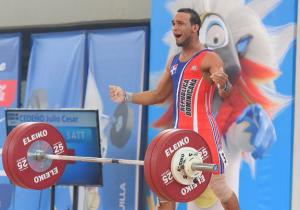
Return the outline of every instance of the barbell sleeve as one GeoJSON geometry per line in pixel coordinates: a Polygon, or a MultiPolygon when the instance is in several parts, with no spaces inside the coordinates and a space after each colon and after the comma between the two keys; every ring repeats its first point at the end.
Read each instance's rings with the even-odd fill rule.
{"type": "Polygon", "coordinates": [[[191,169],[195,171],[212,171],[214,172],[218,171],[218,165],[216,164],[211,164],[205,163],[207,164],[199,163],[194,163],[191,165],[191,169]]]}

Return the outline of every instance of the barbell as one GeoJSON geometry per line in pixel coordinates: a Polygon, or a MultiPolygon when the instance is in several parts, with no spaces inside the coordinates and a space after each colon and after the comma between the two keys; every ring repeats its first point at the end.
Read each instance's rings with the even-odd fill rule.
{"type": "Polygon", "coordinates": [[[215,154],[217,154],[200,135],[193,131],[182,129],[168,129],[159,133],[149,145],[145,155],[144,161],[138,160],[133,160],[106,158],[75,156],[74,151],[67,148],[64,138],[57,128],[48,123],[36,122],[21,123],[13,129],[8,135],[2,150],[2,157],[3,167],[9,179],[16,185],[25,188],[38,190],[47,188],[55,185],[63,174],[67,164],[75,161],[118,164],[127,164],[131,165],[144,166],[144,173],[146,181],[152,191],[159,196],[169,200],[180,202],[188,202],[194,200],[204,192],[210,181],[212,173],[217,173],[219,169],[218,164],[212,162],[216,159],[215,154]]]}

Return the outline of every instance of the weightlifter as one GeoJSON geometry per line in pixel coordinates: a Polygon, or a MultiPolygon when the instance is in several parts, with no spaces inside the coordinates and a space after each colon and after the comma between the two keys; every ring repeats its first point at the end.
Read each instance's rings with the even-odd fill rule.
{"type": "MultiPolygon", "coordinates": [[[[138,93],[133,93],[127,92],[118,86],[110,86],[110,94],[113,101],[120,103],[125,102],[146,105],[158,104],[163,102],[171,95],[173,95],[174,105],[174,128],[190,129],[196,131],[213,147],[219,152],[219,158],[215,158],[213,162],[219,165],[219,171],[213,175],[209,185],[220,201],[225,210],[236,210],[240,209],[238,200],[236,195],[228,186],[225,179],[224,170],[224,166],[227,162],[222,149],[221,139],[216,122],[212,113],[212,101],[216,88],[222,98],[230,95],[231,85],[228,79],[228,75],[223,71],[223,62],[219,56],[212,51],[205,48],[203,44],[199,41],[199,31],[201,26],[201,22],[199,16],[194,10],[187,8],[183,8],[178,10],[172,22],[173,26],[173,34],[175,38],[177,46],[182,48],[180,53],[171,57],[168,62],[166,69],[159,83],[155,89],[138,93]]],[[[176,206],[175,202],[169,201],[159,198],[158,210],[174,210],[176,206]]]]}

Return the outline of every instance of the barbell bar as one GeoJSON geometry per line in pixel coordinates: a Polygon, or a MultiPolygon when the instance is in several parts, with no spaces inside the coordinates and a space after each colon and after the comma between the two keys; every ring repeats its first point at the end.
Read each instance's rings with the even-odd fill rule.
{"type": "MultiPolygon", "coordinates": [[[[77,161],[82,162],[101,163],[106,164],[104,163],[118,164],[135,165],[139,166],[143,166],[145,161],[139,160],[120,159],[106,158],[87,157],[81,156],[60,155],[46,154],[41,151],[36,151],[36,153],[28,153],[28,157],[33,157],[37,160],[43,160],[41,159],[50,160],[71,161],[77,161]]],[[[218,165],[214,164],[192,163],[191,168],[194,171],[207,171],[216,172],[218,169],[218,165]]]]}
{"type": "Polygon", "coordinates": [[[60,132],[53,126],[47,123],[35,122],[37,123],[26,123],[16,126],[9,134],[4,144],[2,152],[2,158],[4,169],[7,175],[13,183],[19,186],[32,189],[45,189],[55,184],[63,174],[67,163],[79,161],[81,162],[123,164],[140,166],[144,166],[145,179],[152,191],[158,195],[167,199],[182,202],[187,202],[195,199],[205,190],[210,180],[212,173],[218,173],[218,163],[213,163],[215,152],[211,152],[211,148],[203,138],[198,134],[189,130],[173,129],[169,129],[158,134],[149,146],[146,152],[144,161],[140,160],[134,160],[107,158],[88,157],[69,155],[70,150],[68,150],[64,139],[60,132]]]}
{"type": "Polygon", "coordinates": [[[104,163],[118,164],[135,165],[139,166],[143,166],[145,161],[137,160],[120,159],[106,158],[87,157],[81,156],[59,155],[47,154],[44,154],[46,153],[40,151],[36,151],[36,153],[30,153],[27,155],[34,158],[37,160],[50,160],[69,161],[89,162],[92,163],[101,163],[106,164],[104,163]]]}

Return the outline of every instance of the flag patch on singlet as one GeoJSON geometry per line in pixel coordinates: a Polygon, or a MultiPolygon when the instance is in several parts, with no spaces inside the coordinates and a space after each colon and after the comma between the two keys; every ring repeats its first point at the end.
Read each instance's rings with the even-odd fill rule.
{"type": "Polygon", "coordinates": [[[171,66],[170,73],[171,71],[171,75],[175,74],[178,66],[178,64],[174,64],[176,65],[171,66]]]}

